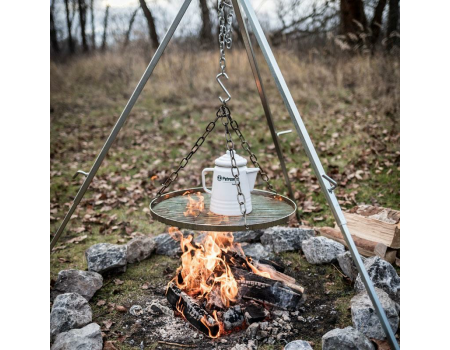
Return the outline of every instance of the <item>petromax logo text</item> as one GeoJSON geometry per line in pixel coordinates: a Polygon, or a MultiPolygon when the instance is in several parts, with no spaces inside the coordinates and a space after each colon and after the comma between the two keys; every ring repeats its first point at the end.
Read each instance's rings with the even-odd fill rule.
{"type": "Polygon", "coordinates": [[[223,175],[218,175],[217,178],[218,181],[233,182],[234,180],[234,178],[222,176],[223,175]]]}

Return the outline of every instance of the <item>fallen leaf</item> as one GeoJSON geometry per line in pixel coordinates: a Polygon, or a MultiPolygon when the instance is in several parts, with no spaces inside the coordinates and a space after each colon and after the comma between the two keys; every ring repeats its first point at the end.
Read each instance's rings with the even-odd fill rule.
{"type": "Polygon", "coordinates": [[[84,236],[75,237],[67,241],[66,243],[77,243],[81,242],[87,238],[87,235],[82,235],[84,236]]]}
{"type": "Polygon", "coordinates": [[[117,350],[117,349],[114,345],[115,342],[113,341],[106,341],[104,345],[103,350],[117,350]]]}
{"type": "Polygon", "coordinates": [[[119,312],[125,313],[127,312],[127,308],[125,308],[125,307],[121,305],[118,305],[114,308],[119,312]]]}
{"type": "Polygon", "coordinates": [[[60,250],[62,250],[66,248],[68,246],[62,245],[61,246],[55,247],[51,250],[54,252],[60,250]]]}
{"type": "Polygon", "coordinates": [[[104,306],[106,303],[106,301],[104,300],[99,300],[96,305],[99,306],[104,306]]]}
{"type": "Polygon", "coordinates": [[[119,279],[115,279],[114,281],[115,285],[121,285],[125,282],[119,279]]]}
{"type": "Polygon", "coordinates": [[[323,221],[324,219],[324,217],[320,216],[318,217],[314,217],[313,220],[317,222],[319,221],[323,221]]]}
{"type": "Polygon", "coordinates": [[[85,226],[80,226],[82,227],[75,228],[70,230],[76,233],[80,233],[86,231],[86,230],[85,226]]]}
{"type": "Polygon", "coordinates": [[[149,290],[149,286],[148,283],[144,283],[141,287],[141,289],[147,290],[148,288],[149,290]]]}
{"type": "Polygon", "coordinates": [[[114,322],[110,320],[105,320],[107,321],[103,321],[103,324],[108,331],[110,328],[114,323],[114,322]]]}

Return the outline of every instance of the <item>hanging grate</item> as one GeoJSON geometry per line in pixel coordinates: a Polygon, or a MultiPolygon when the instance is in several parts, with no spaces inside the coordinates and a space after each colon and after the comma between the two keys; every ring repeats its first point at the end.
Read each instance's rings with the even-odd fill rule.
{"type": "Polygon", "coordinates": [[[231,232],[242,231],[248,229],[253,230],[258,229],[262,229],[277,225],[286,224],[295,213],[297,208],[296,204],[291,200],[284,196],[261,190],[256,190],[252,191],[252,197],[253,211],[247,215],[247,227],[245,224],[245,220],[243,216],[226,216],[214,214],[209,210],[210,200],[210,195],[205,192],[203,188],[191,188],[193,189],[175,191],[163,195],[153,200],[150,205],[151,214],[154,219],[166,224],[174,226],[193,230],[231,232]],[[195,196],[199,191],[204,199],[204,209],[193,215],[185,215],[187,207],[189,203],[189,195],[195,196]]]}

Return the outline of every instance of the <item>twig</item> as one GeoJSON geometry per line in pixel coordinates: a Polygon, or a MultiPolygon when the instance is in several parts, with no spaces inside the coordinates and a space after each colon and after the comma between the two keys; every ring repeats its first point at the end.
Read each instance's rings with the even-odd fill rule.
{"type": "Polygon", "coordinates": [[[158,341],[158,344],[164,345],[175,346],[173,347],[188,348],[196,348],[197,346],[193,344],[186,344],[176,343],[172,342],[158,341]]]}
{"type": "Polygon", "coordinates": [[[332,265],[339,273],[340,275],[341,273],[342,277],[347,278],[349,278],[341,272],[333,263],[332,265]]]}

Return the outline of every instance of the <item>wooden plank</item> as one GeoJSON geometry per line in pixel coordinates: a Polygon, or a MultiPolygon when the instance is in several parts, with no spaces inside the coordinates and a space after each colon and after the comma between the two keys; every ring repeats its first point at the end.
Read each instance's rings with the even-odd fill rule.
{"type": "MultiPolygon", "coordinates": [[[[392,209],[367,205],[361,205],[353,208],[347,212],[343,212],[347,221],[347,225],[352,235],[371,241],[384,244],[388,247],[393,248],[400,248],[400,212],[392,209]]],[[[339,229],[336,224],[335,228],[339,229]]]]}

